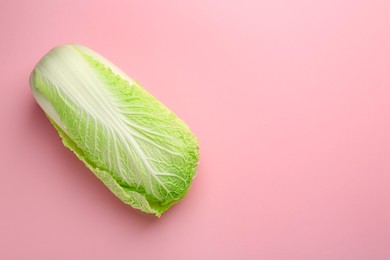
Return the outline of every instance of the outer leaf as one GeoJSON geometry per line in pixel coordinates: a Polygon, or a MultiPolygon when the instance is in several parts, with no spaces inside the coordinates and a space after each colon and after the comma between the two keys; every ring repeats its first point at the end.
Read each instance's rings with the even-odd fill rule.
{"type": "Polygon", "coordinates": [[[198,161],[198,142],[185,123],[156,99],[106,59],[82,45],[64,45],[53,49],[37,64],[30,78],[30,84],[35,98],[59,133],[65,146],[72,150],[103,183],[123,202],[148,213],[153,213],[159,216],[172,205],[184,197],[196,172],[198,161]]]}

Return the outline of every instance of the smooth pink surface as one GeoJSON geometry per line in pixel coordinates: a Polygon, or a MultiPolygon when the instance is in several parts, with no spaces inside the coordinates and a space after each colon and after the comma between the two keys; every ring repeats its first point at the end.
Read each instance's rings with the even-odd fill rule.
{"type": "Polygon", "coordinates": [[[186,1],[8,1],[0,2],[0,81],[1,85],[0,106],[1,181],[0,188],[0,259],[277,259],[382,260],[390,258],[390,1],[358,0],[186,1]],[[28,84],[29,74],[35,64],[54,45],[71,42],[85,44],[108,58],[137,80],[188,123],[200,140],[201,158],[199,172],[187,197],[159,219],[139,212],[123,204],[68,150],[63,147],[57,134],[33,99],[28,84]]]}

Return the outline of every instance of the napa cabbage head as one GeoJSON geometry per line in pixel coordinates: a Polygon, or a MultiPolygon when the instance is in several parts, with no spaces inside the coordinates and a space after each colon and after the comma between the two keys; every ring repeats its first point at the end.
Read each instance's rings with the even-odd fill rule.
{"type": "Polygon", "coordinates": [[[65,146],[72,150],[81,161],[123,202],[142,211],[160,216],[166,210],[185,196],[196,173],[199,155],[198,140],[191,132],[188,126],[171,111],[143,88],[113,64],[89,48],[79,45],[62,45],[53,49],[38,62],[30,76],[30,84],[34,97],[60,135],[65,146]]]}

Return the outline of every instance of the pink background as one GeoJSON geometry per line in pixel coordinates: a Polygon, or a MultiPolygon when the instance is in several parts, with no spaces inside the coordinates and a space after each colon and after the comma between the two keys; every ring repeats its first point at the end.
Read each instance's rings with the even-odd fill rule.
{"type": "Polygon", "coordinates": [[[0,192],[0,259],[279,259],[384,260],[390,258],[390,2],[386,0],[363,0],[182,1],[27,1],[3,0],[0,4],[0,71],[1,75],[0,116],[1,173],[0,192]],[[71,42],[84,44],[99,52],[119,66],[185,120],[200,139],[201,157],[199,172],[187,197],[159,219],[143,214],[124,205],[63,146],[57,134],[33,99],[28,86],[29,73],[43,54],[56,45],[71,42]]]}

